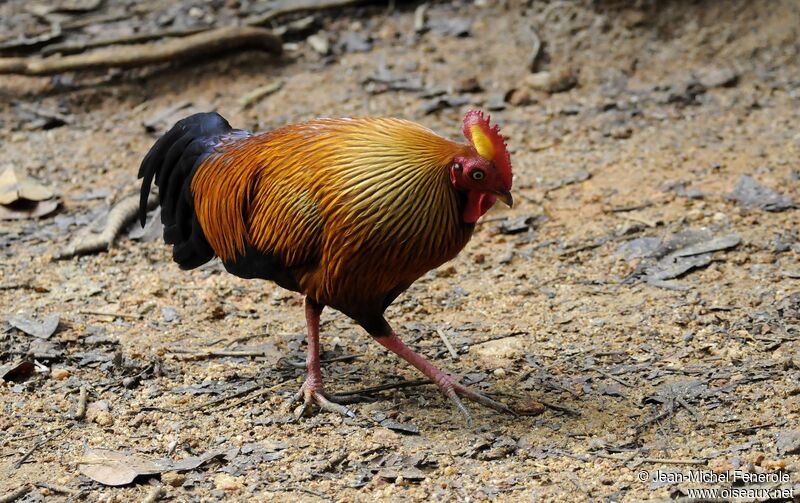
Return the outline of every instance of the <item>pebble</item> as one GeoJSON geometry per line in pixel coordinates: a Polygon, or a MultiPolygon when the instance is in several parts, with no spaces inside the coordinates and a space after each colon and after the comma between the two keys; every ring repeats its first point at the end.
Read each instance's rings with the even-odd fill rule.
{"type": "Polygon", "coordinates": [[[531,74],[526,77],[525,82],[528,86],[535,90],[543,91],[552,94],[566,91],[573,88],[577,85],[577,79],[571,69],[567,68],[562,68],[552,71],[544,71],[531,74]]]}
{"type": "Polygon", "coordinates": [[[330,51],[330,44],[327,38],[323,35],[317,34],[313,34],[307,38],[307,42],[312,49],[316,52],[322,55],[327,55],[330,51]]]}
{"type": "Polygon", "coordinates": [[[534,102],[534,101],[528,89],[522,88],[512,89],[509,94],[507,99],[508,103],[514,106],[522,106],[529,105],[534,102]]]}
{"type": "Polygon", "coordinates": [[[161,481],[166,484],[173,487],[179,487],[183,485],[186,480],[186,476],[184,474],[174,471],[166,472],[161,474],[161,481]]]}
{"type": "Polygon", "coordinates": [[[63,380],[67,379],[70,375],[70,374],[69,370],[62,368],[55,368],[51,370],[51,377],[56,380],[63,380]]]}
{"type": "Polygon", "coordinates": [[[87,421],[95,423],[102,426],[110,426],[114,424],[114,419],[110,412],[110,403],[106,400],[101,400],[89,403],[86,412],[86,417],[87,421]]]}
{"type": "Polygon", "coordinates": [[[244,486],[241,477],[235,477],[229,474],[225,473],[220,473],[215,476],[214,483],[216,488],[229,492],[233,492],[241,490],[244,486]]]}

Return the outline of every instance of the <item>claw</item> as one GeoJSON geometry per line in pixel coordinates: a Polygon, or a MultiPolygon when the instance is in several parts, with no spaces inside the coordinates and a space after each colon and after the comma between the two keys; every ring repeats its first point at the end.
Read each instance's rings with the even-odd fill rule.
{"type": "Polygon", "coordinates": [[[439,386],[442,391],[456,406],[465,418],[468,426],[473,426],[474,422],[471,414],[464,404],[460,397],[466,398],[479,404],[492,409],[498,412],[511,414],[516,417],[518,416],[514,411],[505,405],[490,398],[480,393],[476,392],[452,379],[448,375],[439,386]]]}
{"type": "Polygon", "coordinates": [[[320,389],[314,386],[309,385],[307,380],[298,392],[290,399],[289,403],[291,404],[302,401],[303,403],[296,413],[297,417],[303,417],[309,409],[311,405],[316,404],[321,410],[336,413],[346,417],[354,418],[355,414],[352,410],[340,404],[333,401],[320,389]]]}

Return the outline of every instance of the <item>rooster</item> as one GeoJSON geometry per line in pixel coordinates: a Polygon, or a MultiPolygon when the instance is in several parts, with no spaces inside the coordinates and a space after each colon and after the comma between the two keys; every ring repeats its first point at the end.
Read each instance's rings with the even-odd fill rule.
{"type": "Polygon", "coordinates": [[[419,277],[455,257],[469,241],[476,222],[498,199],[511,207],[512,166],[503,136],[480,111],[468,111],[462,121],[466,145],[449,140],[416,123],[394,118],[319,119],[286,126],[258,135],[234,128],[218,113],[198,113],[179,121],[151,147],[140,167],[141,189],[140,221],[144,226],[151,183],[157,185],[165,243],[173,245],[173,259],[183,269],[193,269],[218,256],[227,271],[239,277],[267,279],[286,289],[303,293],[307,330],[307,377],[294,399],[302,402],[302,414],[310,405],[349,416],[354,413],[324,391],[320,366],[319,323],[325,305],[340,311],[362,326],[376,341],[421,371],[453,402],[471,425],[472,418],[461,397],[498,411],[514,413],[504,405],[466,387],[405,345],[382,315],[386,308],[419,277]]]}

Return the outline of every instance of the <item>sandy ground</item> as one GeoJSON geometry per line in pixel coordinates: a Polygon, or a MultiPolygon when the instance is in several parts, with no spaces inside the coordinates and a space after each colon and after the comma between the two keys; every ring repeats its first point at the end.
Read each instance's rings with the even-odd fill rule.
{"type": "MultiPolygon", "coordinates": [[[[38,362],[33,374],[0,379],[0,496],[39,483],[17,501],[134,501],[163,485],[161,498],[177,501],[413,501],[621,501],[690,499],[690,488],[771,489],[774,501],[800,501],[800,341],[800,167],[798,2],[671,2],[577,2],[432,5],[428,11],[429,32],[414,35],[414,4],[390,12],[381,5],[316,15],[333,53],[320,56],[302,36],[291,42],[282,58],[251,51],[186,66],[67,75],[56,78],[0,76],[0,171],[10,165],[55,190],[62,207],[41,220],[0,221],[0,366],[5,371],[28,354],[38,362]],[[270,284],[231,277],[216,262],[190,272],[180,272],[159,240],[120,238],[110,252],[55,262],[53,257],[115,202],[139,189],[134,174],[157,134],[191,111],[218,110],[235,126],[261,130],[315,116],[382,115],[408,117],[456,138],[463,112],[472,105],[489,109],[509,139],[515,173],[515,208],[491,210],[460,257],[420,280],[388,310],[388,318],[408,343],[476,388],[525,413],[511,418],[471,405],[478,426],[470,428],[432,385],[368,391],[353,420],[324,413],[296,421],[285,401],[302,382],[305,341],[302,298],[270,284]],[[85,475],[87,448],[122,452],[122,460],[180,460],[209,454],[198,467],[173,466],[118,487],[104,485],[85,475]],[[577,86],[541,91],[542,74],[531,78],[532,27],[542,44],[535,70],[574,76],[577,86]],[[40,319],[55,313],[61,321],[49,339],[27,335],[4,321],[17,316],[40,319]],[[746,174],[765,189],[750,203],[735,200],[746,174]],[[239,99],[255,89],[280,81],[281,89],[247,107],[239,99]],[[670,260],[681,265],[700,256],[696,266],[682,275],[658,275],[670,260]],[[30,110],[56,110],[67,123],[44,126],[30,110]],[[690,474],[738,474],[736,481],[680,481],[690,474]],[[81,387],[87,391],[88,412],[75,419],[81,387]],[[458,354],[448,352],[437,330],[443,332],[458,354]]],[[[420,378],[411,367],[389,355],[343,315],[326,310],[322,328],[326,378],[329,391],[347,392],[420,378]]],[[[745,501],[767,501],[766,493],[752,492],[745,501]]],[[[12,1],[5,12],[24,9],[12,1]]]]}

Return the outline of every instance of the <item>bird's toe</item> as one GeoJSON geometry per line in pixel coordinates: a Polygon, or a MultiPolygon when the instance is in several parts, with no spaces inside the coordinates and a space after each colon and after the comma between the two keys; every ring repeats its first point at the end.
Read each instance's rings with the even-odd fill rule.
{"type": "Polygon", "coordinates": [[[298,418],[303,417],[312,412],[315,406],[324,411],[336,413],[346,417],[355,417],[355,413],[350,409],[336,402],[325,394],[321,386],[316,386],[310,385],[307,380],[299,391],[293,396],[289,403],[292,404],[302,402],[295,410],[295,414],[298,418]]]}

